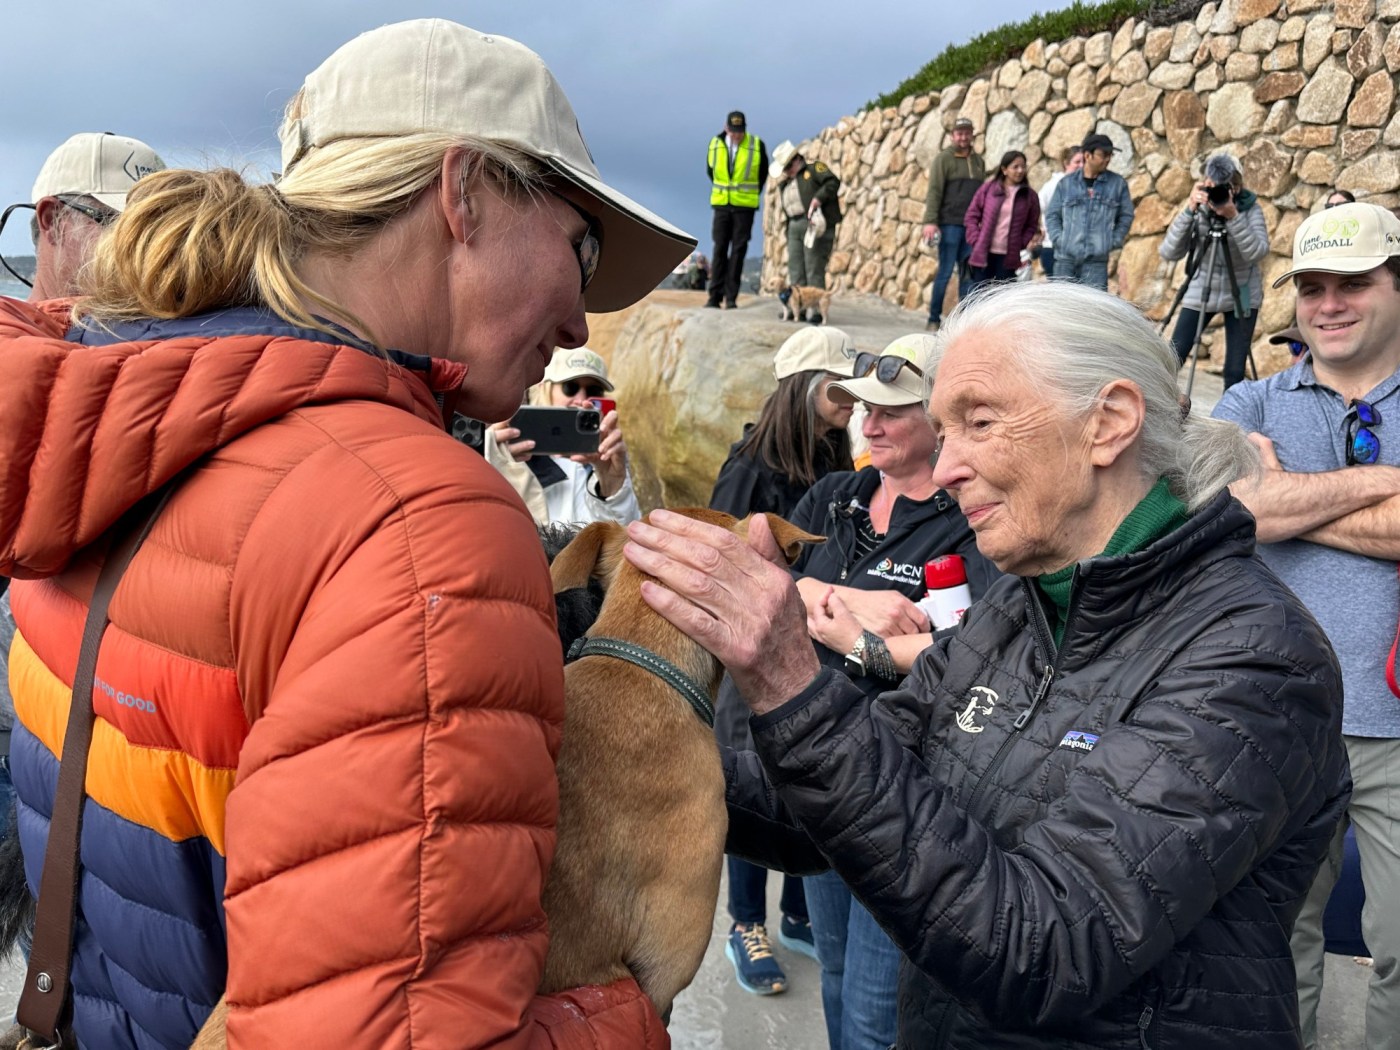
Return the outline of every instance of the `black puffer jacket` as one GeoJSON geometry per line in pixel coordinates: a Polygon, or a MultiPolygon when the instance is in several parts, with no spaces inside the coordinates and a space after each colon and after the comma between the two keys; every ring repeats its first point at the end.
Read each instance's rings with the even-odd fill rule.
{"type": "MultiPolygon", "coordinates": [[[[819,480],[786,517],[799,528],[827,538],[826,544],[806,546],[792,570],[794,575],[863,590],[895,590],[916,601],[927,593],[923,578],[925,563],[933,557],[954,553],[963,556],[974,600],[1001,574],[977,551],[974,534],[953,498],[941,490],[922,502],[902,497],[896,500],[883,543],[862,559],[855,558],[856,524],[850,511],[853,501],[866,508],[880,485],[880,472],[868,466],[862,470],[835,472],[819,480]]],[[[722,682],[716,705],[716,736],[723,745],[743,749],[752,748],[747,710],[727,674],[722,682]]],[[[842,669],[845,655],[814,641],[818,657],[828,667],[842,669]]],[[[858,680],[859,687],[873,697],[888,685],[872,675],[858,680]]]]}
{"type": "Polygon", "coordinates": [[[1152,1048],[1176,1050],[1288,1050],[1301,1046],[1288,933],[1351,790],[1340,732],[1341,684],[1336,660],[1322,631],[1290,592],[1254,554],[1254,520],[1224,493],[1182,526],[1137,554],[1081,561],[1062,646],[1056,653],[1033,583],[1007,576],[970,610],[962,626],[923,653],[904,687],[872,704],[841,676],[825,669],[804,694],[751,723],[768,782],[754,754],[726,754],[733,852],[761,863],[807,871],[823,863],[792,826],[795,819],[907,955],[900,990],[900,1048],[1152,1048]]]}

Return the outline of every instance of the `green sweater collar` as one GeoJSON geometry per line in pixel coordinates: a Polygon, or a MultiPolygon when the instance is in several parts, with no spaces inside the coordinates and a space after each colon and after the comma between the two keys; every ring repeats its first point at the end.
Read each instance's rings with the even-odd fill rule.
{"type": "MultiPolygon", "coordinates": [[[[1137,552],[1185,523],[1189,517],[1185,504],[1171,493],[1167,478],[1159,478],[1147,495],[1139,502],[1119,526],[1100,556],[1119,556],[1137,552]]],[[[1060,570],[1036,577],[1037,586],[1046,600],[1044,604],[1054,632],[1056,645],[1061,644],[1077,563],[1072,563],[1060,570]]]]}

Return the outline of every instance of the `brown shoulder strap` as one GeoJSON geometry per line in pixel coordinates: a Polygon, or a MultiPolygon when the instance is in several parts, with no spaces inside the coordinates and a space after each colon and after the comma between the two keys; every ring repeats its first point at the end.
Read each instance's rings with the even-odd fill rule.
{"type": "Polygon", "coordinates": [[[20,1023],[63,1046],[63,1031],[70,1019],[70,977],[73,931],[80,870],[79,850],[87,764],[94,723],[93,696],[95,669],[102,637],[108,624],[107,609],[121,577],[178,483],[178,477],[141,501],[125,514],[113,531],[114,540],[99,575],[89,607],[73,683],[72,697],[40,885],[33,946],[16,1016],[20,1023]]]}

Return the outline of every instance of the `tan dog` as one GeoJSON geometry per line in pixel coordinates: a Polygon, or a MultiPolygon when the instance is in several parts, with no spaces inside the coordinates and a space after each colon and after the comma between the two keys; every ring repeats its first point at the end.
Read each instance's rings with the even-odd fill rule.
{"type": "MultiPolygon", "coordinates": [[[[676,994],[692,981],[705,955],[716,905],[727,825],[722,768],[713,734],[676,690],[650,672],[611,657],[583,658],[566,666],[566,716],[558,772],[560,795],[557,848],[542,900],[552,930],[541,993],[634,977],[665,1018],[676,994]]],[[[723,670],[715,659],[649,608],[639,595],[643,575],[621,557],[626,531],[612,522],[586,526],[552,563],[555,593],[600,579],[607,596],[589,635],[634,643],[662,657],[686,673],[714,701],[723,670]]],[[[803,543],[824,541],[773,515],[766,516],[788,562],[795,560],[803,543]]],[[[224,1050],[227,1007],[222,998],[190,1050],[224,1050]]],[[[748,522],[717,511],[688,508],[677,512],[725,527],[746,538],[748,522]]]]}
{"type": "MultiPolygon", "coordinates": [[[[566,666],[566,716],[558,770],[560,793],[557,853],[543,895],[552,933],[541,992],[550,992],[634,976],[664,1018],[676,994],[694,980],[708,945],[717,899],[727,823],[722,769],[713,733],[676,689],[652,672],[609,656],[586,656],[566,666]]],[[[588,637],[615,639],[644,647],[682,670],[713,702],[723,673],[717,660],[648,607],[639,593],[644,576],[621,556],[626,530],[612,522],[588,525],[555,560],[551,569],[556,592],[600,579],[607,596],[588,637]]],[[[769,514],[769,526],[790,563],[805,543],[822,541],[769,514]]],[[[725,527],[745,538],[748,525],[716,510],[688,509],[677,512],[725,527]]]]}
{"type": "Polygon", "coordinates": [[[781,305],[780,319],[790,321],[802,321],[808,319],[811,311],[815,311],[821,320],[817,323],[827,324],[830,306],[832,294],[828,289],[811,286],[794,285],[783,288],[778,294],[781,305]]]}

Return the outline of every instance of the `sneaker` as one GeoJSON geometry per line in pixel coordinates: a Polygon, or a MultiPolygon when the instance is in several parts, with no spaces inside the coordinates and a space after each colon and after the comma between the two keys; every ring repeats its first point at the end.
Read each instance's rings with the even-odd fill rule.
{"type": "Polygon", "coordinates": [[[817,959],[811,922],[807,919],[799,919],[783,914],[780,923],[779,941],[787,949],[817,959]]]}
{"type": "Polygon", "coordinates": [[[732,310],[737,309],[737,302],[734,300],[725,300],[725,309],[732,310]]]}
{"type": "Polygon", "coordinates": [[[725,946],[725,955],[733,963],[737,981],[744,990],[757,995],[772,995],[786,991],[786,976],[774,957],[766,928],[761,924],[734,923],[725,946]]]}
{"type": "Polygon", "coordinates": [[[706,308],[710,308],[717,309],[721,308],[721,303],[716,300],[706,301],[705,306],[706,308]]]}
{"type": "Polygon", "coordinates": [[[929,320],[926,325],[925,329],[927,332],[934,333],[938,332],[940,327],[940,321],[936,320],[929,320]]]}

